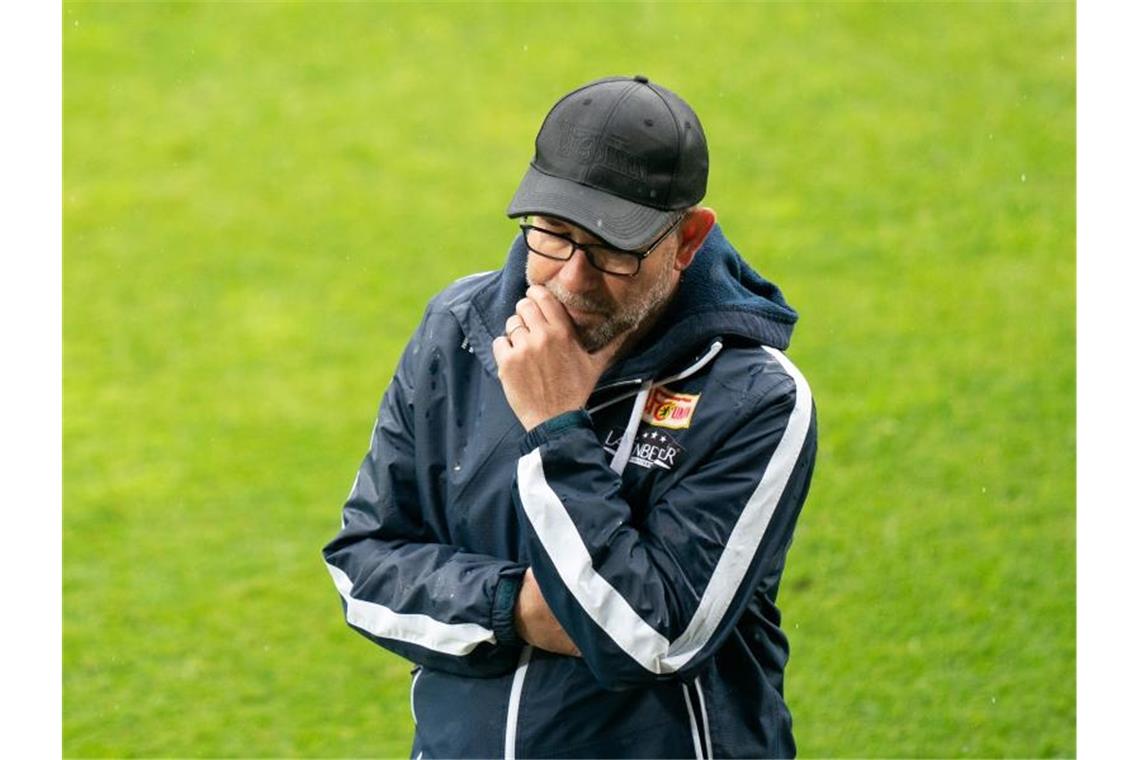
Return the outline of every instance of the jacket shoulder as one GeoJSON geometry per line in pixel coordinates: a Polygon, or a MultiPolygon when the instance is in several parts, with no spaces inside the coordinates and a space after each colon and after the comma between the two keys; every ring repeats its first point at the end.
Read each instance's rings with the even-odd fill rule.
{"type": "Polygon", "coordinates": [[[801,394],[811,395],[810,386],[796,365],[779,349],[758,344],[727,345],[715,362],[710,380],[726,392],[752,400],[773,399],[783,396],[794,397],[801,394]]]}
{"type": "Polygon", "coordinates": [[[492,297],[502,279],[502,271],[491,271],[478,273],[458,279],[433,297],[428,303],[413,343],[417,344],[417,353],[424,353],[421,349],[428,348],[431,354],[463,352],[477,356],[486,371],[494,374],[496,369],[490,348],[491,339],[478,317],[475,301],[482,295],[482,300],[492,297]]]}
{"type": "Polygon", "coordinates": [[[488,287],[492,287],[502,273],[498,269],[477,273],[462,277],[456,280],[434,296],[428,304],[427,313],[447,312],[471,301],[477,293],[488,287]]]}

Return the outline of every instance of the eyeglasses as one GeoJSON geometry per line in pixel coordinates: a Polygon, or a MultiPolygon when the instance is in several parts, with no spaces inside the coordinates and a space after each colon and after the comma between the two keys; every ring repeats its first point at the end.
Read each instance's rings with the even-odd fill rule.
{"type": "Polygon", "coordinates": [[[580,244],[567,236],[526,223],[520,224],[527,247],[531,252],[550,259],[565,261],[571,259],[575,250],[581,250],[593,267],[605,273],[618,276],[629,277],[636,275],[639,271],[642,260],[649,256],[653,251],[678,225],[685,216],[678,217],[645,251],[631,251],[614,248],[603,244],[580,244]]]}

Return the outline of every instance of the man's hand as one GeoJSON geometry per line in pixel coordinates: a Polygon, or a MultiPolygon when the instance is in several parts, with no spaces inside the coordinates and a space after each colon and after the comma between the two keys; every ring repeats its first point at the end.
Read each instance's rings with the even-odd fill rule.
{"type": "Polygon", "coordinates": [[[538,648],[558,654],[581,657],[579,650],[565,632],[547,605],[530,568],[525,573],[516,603],[514,615],[515,628],[520,637],[528,643],[538,648]]]}
{"type": "Polygon", "coordinates": [[[492,345],[493,353],[507,400],[526,431],[561,413],[580,408],[586,403],[598,379],[613,359],[623,342],[618,338],[591,355],[579,343],[573,321],[561,303],[542,285],[528,287],[527,294],[516,306],[516,313],[506,320],[505,335],[495,339],[492,345]]]}

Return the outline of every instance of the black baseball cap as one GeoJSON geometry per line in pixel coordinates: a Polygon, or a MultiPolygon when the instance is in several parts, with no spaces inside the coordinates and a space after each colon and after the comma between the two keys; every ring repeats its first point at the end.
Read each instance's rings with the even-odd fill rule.
{"type": "Polygon", "coordinates": [[[708,150],[702,127],[694,111],[678,95],[640,75],[632,77],[609,77],[586,84],[561,98],[548,114],[536,137],[534,157],[506,211],[509,218],[531,215],[553,216],[581,227],[613,247],[636,250],[652,241],[677,218],[677,213],[699,202],[705,195],[708,171],[708,150]]]}

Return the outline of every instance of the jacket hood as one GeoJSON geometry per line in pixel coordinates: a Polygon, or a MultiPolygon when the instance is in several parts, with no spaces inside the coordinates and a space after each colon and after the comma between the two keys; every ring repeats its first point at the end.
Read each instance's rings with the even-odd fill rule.
{"type": "MultiPolygon", "coordinates": [[[[631,352],[602,375],[601,384],[632,377],[646,378],[659,375],[669,367],[702,351],[716,338],[730,337],[783,350],[787,348],[798,315],[784,298],[779,288],[751,268],[729,242],[718,224],[712,229],[690,265],[683,273],[676,293],[657,325],[631,352]]],[[[520,235],[513,241],[503,268],[481,282],[469,298],[452,300],[451,310],[467,328],[468,342],[491,372],[495,369],[490,344],[526,290],[525,270],[527,251],[520,235]]]]}

